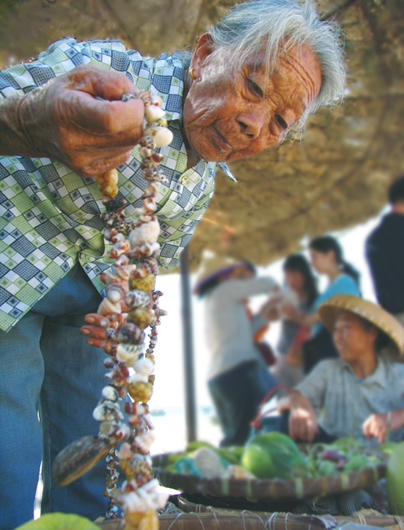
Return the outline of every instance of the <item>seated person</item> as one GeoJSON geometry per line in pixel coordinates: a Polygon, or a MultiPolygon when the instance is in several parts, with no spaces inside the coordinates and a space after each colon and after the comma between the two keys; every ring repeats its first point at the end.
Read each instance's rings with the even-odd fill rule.
{"type": "Polygon", "coordinates": [[[310,328],[289,319],[283,312],[283,307],[290,309],[291,304],[302,316],[314,313],[314,304],[319,295],[314,274],[308,261],[303,254],[292,254],[287,257],[283,264],[285,289],[278,291],[271,295],[267,303],[267,308],[269,312],[269,318],[273,321],[280,320],[280,333],[277,348],[277,362],[272,371],[279,383],[292,387],[296,386],[304,377],[302,361],[302,344],[309,338],[310,328]]]}
{"type": "Polygon", "coordinates": [[[404,434],[404,365],[388,361],[383,354],[383,348],[393,344],[398,355],[404,350],[404,331],[394,317],[377,305],[352,295],[339,294],[332,297],[319,307],[319,316],[324,325],[333,332],[333,338],[340,358],[321,361],[313,370],[279,406],[279,411],[289,411],[288,425],[283,427],[293,439],[310,442],[331,442],[339,437],[350,436],[362,441],[370,439],[370,444],[383,443],[389,434],[389,441],[400,441],[404,434]]]}

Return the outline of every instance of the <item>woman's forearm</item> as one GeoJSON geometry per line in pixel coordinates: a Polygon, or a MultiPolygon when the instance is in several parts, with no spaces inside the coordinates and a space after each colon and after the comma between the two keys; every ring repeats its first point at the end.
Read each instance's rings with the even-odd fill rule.
{"type": "Polygon", "coordinates": [[[26,138],[25,133],[21,125],[20,116],[20,106],[25,96],[14,96],[0,100],[0,155],[10,155],[31,156],[35,156],[36,154],[28,139],[26,138]]]}
{"type": "Polygon", "coordinates": [[[404,409],[399,409],[392,411],[390,414],[390,421],[391,425],[390,428],[394,430],[403,426],[404,426],[404,409]]]}
{"type": "Polygon", "coordinates": [[[300,323],[302,325],[309,328],[319,322],[319,319],[316,312],[311,314],[302,314],[302,317],[300,323]]]}
{"type": "Polygon", "coordinates": [[[138,89],[133,84],[122,72],[106,70],[90,65],[80,65],[72,70],[21,96],[13,95],[0,101],[0,154],[51,158],[68,166],[81,176],[90,177],[97,175],[120,165],[130,156],[130,152],[141,136],[144,113],[144,105],[142,99],[135,98],[122,102],[122,95],[137,93],[138,89]]]}

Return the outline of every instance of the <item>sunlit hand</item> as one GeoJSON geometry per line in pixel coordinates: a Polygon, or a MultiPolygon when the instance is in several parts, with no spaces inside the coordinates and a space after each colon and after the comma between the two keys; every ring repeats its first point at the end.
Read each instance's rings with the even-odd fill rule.
{"type": "Polygon", "coordinates": [[[281,312],[283,316],[291,320],[295,321],[299,321],[301,314],[297,307],[295,305],[288,303],[281,305],[281,312]]]}
{"type": "Polygon", "coordinates": [[[301,394],[297,392],[293,392],[290,399],[289,431],[290,437],[294,439],[309,442],[313,442],[315,435],[319,432],[316,414],[309,400],[301,394]]]}
{"type": "Polygon", "coordinates": [[[265,303],[262,306],[259,311],[260,314],[269,321],[275,321],[279,319],[279,314],[276,308],[276,304],[271,300],[270,300],[265,303]]]}
{"type": "Polygon", "coordinates": [[[83,177],[95,176],[120,165],[129,157],[131,150],[141,137],[144,106],[140,99],[132,99],[126,102],[121,101],[122,94],[137,92],[136,87],[123,73],[108,71],[89,65],[82,65],[52,80],[22,97],[18,105],[18,120],[29,153],[14,153],[32,156],[45,156],[66,164],[83,177]]]}
{"type": "Polygon", "coordinates": [[[368,438],[375,437],[379,440],[380,443],[384,443],[388,434],[392,427],[392,421],[394,412],[387,412],[385,413],[373,414],[363,423],[362,427],[364,435],[368,438]]]}
{"type": "Polygon", "coordinates": [[[299,356],[299,352],[295,349],[290,349],[292,350],[289,350],[285,358],[286,363],[290,365],[299,366],[303,365],[302,364],[301,356],[299,356]]]}

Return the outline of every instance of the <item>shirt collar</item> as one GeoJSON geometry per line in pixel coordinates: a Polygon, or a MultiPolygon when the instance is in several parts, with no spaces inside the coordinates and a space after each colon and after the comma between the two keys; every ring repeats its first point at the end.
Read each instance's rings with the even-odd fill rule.
{"type": "Polygon", "coordinates": [[[376,384],[383,388],[387,388],[388,384],[387,377],[387,369],[386,362],[378,356],[376,356],[376,367],[373,373],[363,379],[358,379],[351,366],[345,361],[341,360],[343,369],[348,369],[354,376],[356,380],[362,384],[376,384]]]}
{"type": "Polygon", "coordinates": [[[158,58],[154,64],[152,73],[150,90],[153,95],[159,95],[163,101],[163,109],[165,112],[167,121],[178,120],[182,123],[182,104],[184,89],[184,68],[181,61],[178,57],[164,53],[158,58]]]}

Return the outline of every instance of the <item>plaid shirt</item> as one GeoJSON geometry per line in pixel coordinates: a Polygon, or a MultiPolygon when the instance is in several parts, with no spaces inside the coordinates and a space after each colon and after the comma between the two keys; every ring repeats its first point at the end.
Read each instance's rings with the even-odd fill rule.
{"type": "MultiPolygon", "coordinates": [[[[102,235],[103,225],[99,215],[104,209],[101,196],[95,179],[82,179],[66,166],[46,158],[32,158],[4,155],[0,160],[0,329],[7,331],[79,261],[90,279],[101,293],[103,286],[99,274],[113,263],[107,256],[109,244],[102,235]]],[[[147,89],[163,99],[168,125],[175,136],[170,145],[159,150],[165,157],[161,166],[170,182],[162,186],[157,199],[157,215],[160,222],[160,265],[166,268],[178,266],[180,253],[189,241],[196,226],[207,207],[214,190],[215,164],[200,160],[195,167],[187,170],[187,154],[180,131],[182,107],[184,69],[180,60],[174,56],[163,55],[158,59],[143,57],[135,50],[126,50],[123,44],[117,40],[81,42],[68,38],[52,44],[35,62],[16,65],[0,73],[0,95],[4,98],[17,94],[23,94],[82,63],[122,72],[141,89],[147,89]]],[[[147,183],[141,175],[140,157],[135,146],[129,160],[119,167],[119,196],[128,200],[127,215],[129,219],[134,209],[141,206],[140,196],[147,183]]]]}

